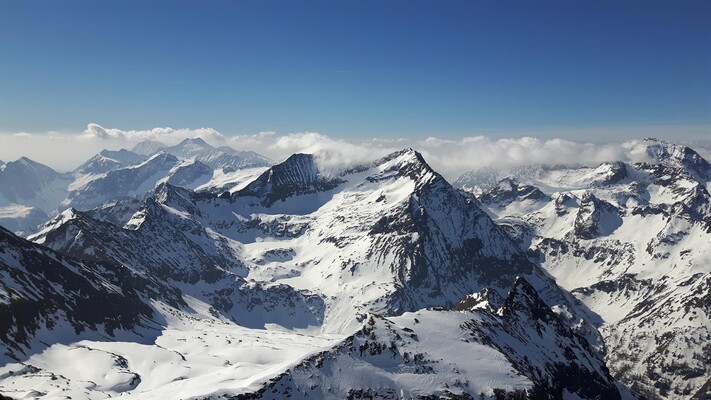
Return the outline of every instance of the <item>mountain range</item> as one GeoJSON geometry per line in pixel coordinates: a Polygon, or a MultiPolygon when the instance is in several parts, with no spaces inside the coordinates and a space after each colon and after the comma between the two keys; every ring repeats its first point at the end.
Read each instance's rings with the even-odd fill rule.
{"type": "Polygon", "coordinates": [[[478,192],[487,211],[529,254],[530,258],[553,276],[559,285],[570,292],[593,312],[589,320],[596,320],[608,348],[607,363],[616,378],[629,383],[632,389],[651,398],[689,398],[701,392],[696,398],[707,398],[711,384],[711,325],[709,321],[711,310],[711,165],[690,147],[649,139],[641,144],[650,161],[631,165],[622,162],[604,163],[595,167],[533,166],[512,171],[495,171],[506,176],[493,187],[487,175],[475,170],[459,178],[458,185],[472,192],[478,192]]]}
{"type": "Polygon", "coordinates": [[[219,398],[620,399],[703,399],[711,397],[711,294],[711,202],[711,165],[689,148],[653,139],[641,143],[649,163],[608,162],[597,166],[544,166],[467,172],[450,184],[415,150],[407,149],[335,172],[323,172],[313,154],[294,154],[277,165],[257,154],[210,146],[194,138],[172,147],[147,141],[130,150],[101,152],[71,173],[61,174],[24,158],[1,167],[3,209],[22,207],[43,212],[34,219],[7,211],[0,234],[0,327],[0,394],[14,398],[219,398]]]}
{"type": "Polygon", "coordinates": [[[215,148],[199,138],[185,140],[178,144],[170,147],[154,141],[141,142],[131,150],[122,149],[118,151],[104,150],[88,160],[71,172],[59,173],[46,166],[24,157],[0,166],[0,224],[13,231],[26,235],[37,231],[40,224],[70,207],[86,210],[113,204],[119,199],[133,198],[139,201],[146,197],[159,183],[165,181],[188,188],[211,191],[224,191],[260,172],[274,162],[267,158],[252,152],[234,150],[226,146],[215,148]]]}

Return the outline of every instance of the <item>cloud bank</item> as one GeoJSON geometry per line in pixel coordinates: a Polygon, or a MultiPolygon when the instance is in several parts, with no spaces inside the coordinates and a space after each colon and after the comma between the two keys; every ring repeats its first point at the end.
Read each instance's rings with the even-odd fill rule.
{"type": "MultiPolygon", "coordinates": [[[[495,138],[484,136],[470,136],[454,139],[431,137],[420,139],[402,138],[398,139],[376,138],[365,140],[345,140],[314,132],[279,134],[275,132],[260,132],[255,134],[230,136],[223,134],[212,128],[180,129],[161,127],[145,130],[124,130],[104,127],[92,122],[83,132],[69,133],[50,132],[42,133],[21,133],[0,134],[0,159],[6,162],[25,156],[48,165],[60,171],[70,170],[103,149],[130,148],[143,140],[156,140],[168,145],[174,145],[187,138],[199,137],[215,146],[227,145],[239,150],[252,150],[278,161],[298,152],[315,154],[322,165],[328,168],[339,168],[357,162],[369,161],[404,148],[413,148],[420,151],[433,168],[448,178],[454,178],[465,171],[481,167],[508,167],[536,163],[573,163],[587,165],[596,165],[602,162],[617,160],[629,162],[645,161],[647,155],[638,151],[637,141],[602,143],[583,143],[558,138],[544,139],[524,136],[516,138],[495,138]]],[[[703,155],[709,155],[708,149],[695,147],[703,155]]]]}

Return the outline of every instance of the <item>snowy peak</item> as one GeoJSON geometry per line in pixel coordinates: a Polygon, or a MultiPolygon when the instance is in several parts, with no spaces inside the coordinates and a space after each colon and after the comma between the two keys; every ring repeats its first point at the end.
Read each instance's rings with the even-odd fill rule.
{"type": "Polygon", "coordinates": [[[161,151],[150,157],[148,160],[147,160],[137,166],[137,167],[141,167],[147,165],[171,164],[179,161],[177,157],[165,151],[161,151]]]}
{"type": "Polygon", "coordinates": [[[117,151],[113,151],[105,149],[75,169],[75,175],[97,175],[145,161],[145,157],[136,153],[123,149],[117,151]]]}
{"type": "MultiPolygon", "coordinates": [[[[28,240],[38,244],[47,245],[47,243],[55,241],[60,235],[56,233],[64,230],[66,226],[71,225],[83,224],[88,220],[93,220],[83,213],[72,208],[68,208],[44,224],[39,232],[29,236],[28,240]]],[[[71,240],[71,236],[66,238],[66,240],[71,240]]]]}
{"type": "Polygon", "coordinates": [[[18,176],[22,175],[27,177],[32,176],[36,176],[42,179],[51,179],[59,175],[59,174],[51,168],[45,165],[32,160],[24,156],[15,161],[8,162],[3,169],[4,174],[11,175],[9,174],[14,174],[18,176]]]}
{"type": "Polygon", "coordinates": [[[137,154],[145,156],[150,156],[154,154],[167,146],[161,142],[157,141],[147,140],[139,143],[132,148],[131,151],[137,154]]]}
{"type": "Polygon", "coordinates": [[[711,165],[699,154],[688,146],[673,144],[665,141],[652,138],[647,138],[642,143],[647,154],[658,163],[667,164],[677,166],[685,169],[693,175],[697,179],[705,181],[711,179],[711,165]]]}
{"type": "Polygon", "coordinates": [[[177,147],[187,148],[210,149],[214,149],[214,147],[210,145],[201,138],[197,137],[198,138],[188,138],[179,143],[177,147]]]}
{"type": "Polygon", "coordinates": [[[208,165],[196,160],[190,160],[179,164],[171,169],[167,182],[177,186],[186,187],[195,187],[207,182],[212,177],[213,171],[208,165]]]}
{"type": "Polygon", "coordinates": [[[159,149],[176,156],[181,159],[186,160],[194,159],[202,162],[213,168],[228,169],[237,169],[266,166],[273,164],[269,159],[256,153],[248,151],[238,151],[226,146],[216,148],[210,145],[201,138],[191,138],[184,140],[180,143],[174,146],[166,147],[159,149]]]}
{"type": "Polygon", "coordinates": [[[0,207],[12,205],[20,205],[38,208],[45,213],[52,211],[61,200],[66,197],[69,177],[64,174],[58,173],[49,167],[24,157],[8,163],[0,170],[0,207]]]}
{"type": "Polygon", "coordinates": [[[210,145],[200,138],[189,138],[184,140],[175,146],[167,147],[161,150],[175,155],[184,159],[199,158],[207,153],[215,152],[217,149],[210,145]]]}
{"type": "Polygon", "coordinates": [[[419,186],[430,184],[444,179],[438,173],[433,170],[425,160],[422,154],[410,148],[408,148],[391,154],[376,162],[386,172],[392,172],[397,171],[398,175],[408,177],[412,180],[419,183],[419,186]]]}
{"type": "MultiPolygon", "coordinates": [[[[176,167],[180,165],[180,161],[173,155],[163,152],[159,152],[141,163],[124,168],[113,170],[90,181],[71,192],[63,205],[85,210],[100,206],[105,203],[132,196],[143,196],[154,189],[157,183],[171,175],[176,167]]],[[[194,175],[191,171],[186,171],[179,175],[178,180],[182,181],[194,175]]],[[[210,171],[201,171],[208,174],[210,171]]]]}
{"type": "Polygon", "coordinates": [[[337,186],[341,181],[334,178],[329,178],[321,176],[313,155],[309,154],[294,154],[282,163],[273,166],[266,171],[251,183],[241,190],[235,193],[235,197],[256,197],[262,199],[262,204],[268,207],[276,202],[293,196],[319,192],[331,189],[337,186]]]}

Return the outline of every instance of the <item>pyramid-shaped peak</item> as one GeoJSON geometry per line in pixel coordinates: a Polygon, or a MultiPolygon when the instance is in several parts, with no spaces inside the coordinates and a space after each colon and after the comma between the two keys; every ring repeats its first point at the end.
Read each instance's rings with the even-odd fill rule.
{"type": "Polygon", "coordinates": [[[405,148],[405,149],[392,153],[388,158],[398,158],[404,161],[407,161],[421,163],[427,163],[421,153],[412,148],[405,148]]]}
{"type": "Polygon", "coordinates": [[[406,176],[418,183],[418,187],[431,184],[437,182],[444,181],[440,174],[433,170],[425,160],[421,153],[411,148],[407,148],[393,153],[375,162],[375,164],[386,171],[397,171],[399,176],[406,176]]]}
{"type": "Polygon", "coordinates": [[[504,315],[526,315],[534,319],[539,319],[544,320],[549,318],[552,313],[546,304],[540,297],[535,288],[522,276],[517,276],[512,287],[505,300],[500,312],[504,315]]]}
{"type": "Polygon", "coordinates": [[[214,147],[210,145],[201,138],[200,137],[197,137],[193,138],[188,138],[179,143],[178,146],[188,146],[186,145],[204,147],[208,148],[212,148],[214,147]]]}
{"type": "Polygon", "coordinates": [[[33,160],[25,156],[22,156],[15,162],[21,165],[25,165],[35,167],[40,166],[44,166],[44,165],[33,160]]]}
{"type": "Polygon", "coordinates": [[[401,167],[407,166],[420,168],[424,168],[428,170],[432,170],[420,152],[417,151],[412,148],[407,148],[402,150],[394,152],[386,156],[375,162],[376,165],[395,165],[401,167]]]}
{"type": "Polygon", "coordinates": [[[311,164],[315,165],[315,158],[313,154],[299,153],[295,153],[290,156],[285,160],[281,163],[274,166],[275,167],[282,165],[307,164],[311,164]]]}
{"type": "Polygon", "coordinates": [[[45,165],[30,159],[27,157],[23,156],[15,161],[10,162],[5,165],[5,170],[9,173],[12,171],[17,173],[18,172],[24,173],[30,171],[40,172],[46,174],[56,174],[56,172],[51,168],[45,165]]]}
{"type": "Polygon", "coordinates": [[[318,167],[312,154],[297,153],[290,156],[285,161],[270,168],[270,182],[276,185],[287,184],[310,184],[316,181],[319,173],[318,167]]]}

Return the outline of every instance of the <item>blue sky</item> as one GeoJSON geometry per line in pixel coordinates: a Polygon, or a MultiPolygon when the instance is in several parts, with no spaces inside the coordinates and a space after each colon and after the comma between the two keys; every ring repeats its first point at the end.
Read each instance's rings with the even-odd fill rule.
{"type": "Polygon", "coordinates": [[[342,138],[425,136],[458,137],[479,133],[507,136],[517,132],[558,132],[572,140],[577,128],[634,126],[711,125],[711,1],[535,1],[210,1],[12,1],[0,0],[0,132],[82,131],[90,121],[123,129],[147,129],[158,126],[189,128],[212,127],[227,135],[268,130],[282,132],[316,131],[342,138]]]}

